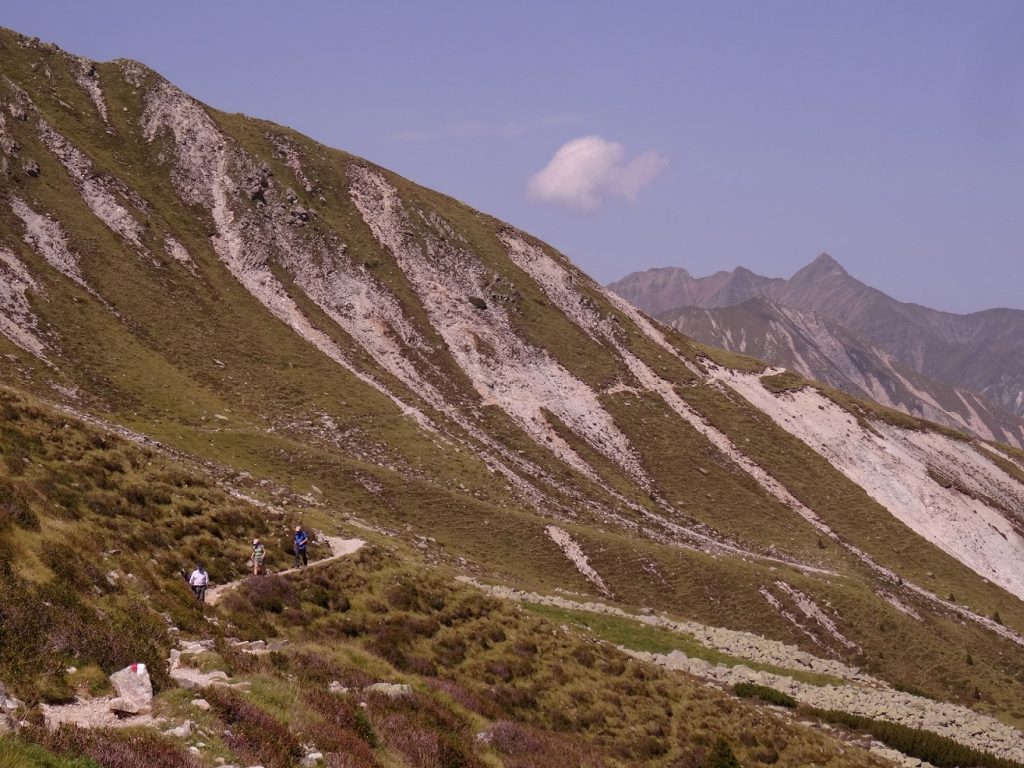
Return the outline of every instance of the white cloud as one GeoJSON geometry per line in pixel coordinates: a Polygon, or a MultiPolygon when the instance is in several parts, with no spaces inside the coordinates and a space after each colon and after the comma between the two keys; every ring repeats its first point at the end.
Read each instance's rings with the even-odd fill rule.
{"type": "Polygon", "coordinates": [[[530,179],[527,192],[533,199],[561,204],[586,212],[597,210],[607,198],[615,197],[635,202],[639,191],[657,177],[667,166],[667,159],[651,149],[625,162],[623,148],[619,143],[606,140],[597,136],[584,136],[570,141],[558,149],[546,167],[530,179]]]}

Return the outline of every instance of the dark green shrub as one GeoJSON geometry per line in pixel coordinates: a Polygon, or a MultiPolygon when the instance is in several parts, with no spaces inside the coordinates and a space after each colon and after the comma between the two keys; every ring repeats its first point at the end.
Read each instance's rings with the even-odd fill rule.
{"type": "Polygon", "coordinates": [[[975,750],[949,738],[938,735],[933,732],[834,710],[824,710],[813,708],[802,708],[800,712],[817,717],[824,721],[844,726],[853,730],[866,732],[883,743],[907,755],[929,763],[938,768],[957,768],[961,766],[972,766],[976,768],[1023,768],[1021,763],[1000,758],[992,754],[975,750]]]}
{"type": "Polygon", "coordinates": [[[732,688],[735,694],[743,698],[750,698],[789,708],[795,708],[798,703],[792,696],[782,691],[766,686],[749,683],[738,683],[732,688]]]}
{"type": "Polygon", "coordinates": [[[741,765],[733,753],[728,743],[725,739],[720,737],[716,741],[706,758],[702,768],[741,768],[741,765]]]}

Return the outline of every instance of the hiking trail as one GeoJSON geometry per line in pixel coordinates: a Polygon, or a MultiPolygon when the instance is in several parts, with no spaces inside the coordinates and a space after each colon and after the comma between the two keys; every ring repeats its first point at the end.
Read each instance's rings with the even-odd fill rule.
{"type": "MultiPolygon", "coordinates": [[[[314,568],[340,558],[354,553],[367,543],[363,539],[354,538],[348,539],[336,536],[322,536],[321,541],[326,541],[332,552],[330,556],[298,568],[291,568],[268,575],[286,575],[310,568],[314,568]]],[[[206,596],[206,603],[210,605],[217,605],[226,593],[237,587],[247,579],[252,578],[251,574],[243,578],[222,584],[208,589],[206,596]]]]}

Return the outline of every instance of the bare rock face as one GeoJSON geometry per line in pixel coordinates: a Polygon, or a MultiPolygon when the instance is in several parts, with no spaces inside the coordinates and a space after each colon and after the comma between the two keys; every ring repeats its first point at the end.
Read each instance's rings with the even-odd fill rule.
{"type": "Polygon", "coordinates": [[[152,683],[145,665],[140,663],[131,665],[111,675],[109,679],[114,688],[117,695],[110,703],[110,709],[115,712],[130,715],[145,714],[150,713],[153,695],[152,683]]]}

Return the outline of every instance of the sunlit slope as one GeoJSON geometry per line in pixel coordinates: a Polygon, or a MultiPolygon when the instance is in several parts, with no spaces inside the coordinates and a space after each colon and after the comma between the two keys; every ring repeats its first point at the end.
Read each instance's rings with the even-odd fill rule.
{"type": "Polygon", "coordinates": [[[198,459],[315,495],[331,512],[437,540],[450,561],[477,573],[540,591],[566,589],[776,637],[859,664],[892,680],[1014,717],[1024,621],[1019,515],[1023,490],[1020,457],[937,432],[921,422],[811,393],[797,396],[761,379],[763,364],[707,349],[651,321],[603,289],[551,248],[512,227],[370,164],[272,124],[210,110],[138,63],[120,61],[96,65],[6,32],[0,34],[3,193],[0,199],[0,326],[4,382],[145,435],[198,459]],[[881,457],[889,447],[914,442],[915,472],[887,467],[885,495],[833,452],[857,427],[881,457]],[[904,501],[925,492],[935,498],[906,515],[904,501]],[[830,409],[857,413],[851,427],[830,409]]]}

